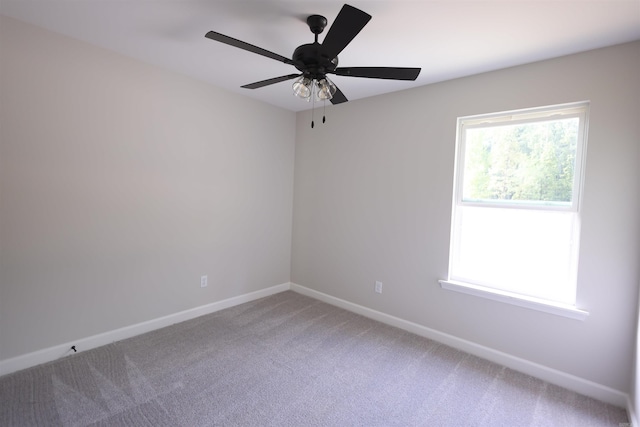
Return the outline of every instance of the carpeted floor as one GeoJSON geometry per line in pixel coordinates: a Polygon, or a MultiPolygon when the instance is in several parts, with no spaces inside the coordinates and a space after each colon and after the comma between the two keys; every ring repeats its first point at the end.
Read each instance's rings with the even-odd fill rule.
{"type": "Polygon", "coordinates": [[[157,426],[615,426],[628,422],[625,410],[580,395],[440,344],[292,292],[288,291],[29,369],[0,378],[0,426],[76,426],[99,425],[157,426]]]}

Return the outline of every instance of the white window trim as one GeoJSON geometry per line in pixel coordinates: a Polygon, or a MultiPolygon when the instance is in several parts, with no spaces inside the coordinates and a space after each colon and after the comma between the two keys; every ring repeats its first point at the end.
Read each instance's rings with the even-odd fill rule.
{"type": "MultiPolygon", "coordinates": [[[[449,262],[449,280],[439,280],[441,288],[446,290],[458,292],[508,304],[578,320],[585,320],[589,314],[587,310],[579,309],[574,305],[566,304],[470,283],[451,279],[451,262],[449,262]]],[[[513,120],[517,122],[537,121],[542,118],[580,116],[583,124],[579,131],[584,142],[578,148],[575,173],[578,179],[574,181],[573,195],[575,196],[570,206],[554,206],[528,205],[526,209],[559,210],[565,210],[579,212],[582,202],[582,190],[581,185],[584,181],[584,164],[586,160],[586,139],[588,126],[589,102],[585,101],[532,109],[526,109],[531,113],[526,116],[519,115],[520,120],[513,120]],[[565,107],[565,114],[551,113],[549,111],[565,107]]],[[[458,141],[464,125],[472,127],[479,127],[509,120],[521,111],[513,111],[506,113],[496,113],[492,115],[483,115],[474,120],[475,116],[458,117],[456,141],[458,141]]],[[[462,201],[462,181],[461,177],[462,171],[457,166],[462,159],[457,158],[464,155],[460,150],[456,149],[456,172],[454,176],[454,191],[453,206],[454,212],[457,204],[470,206],[481,205],[505,208],[510,207],[508,203],[500,204],[489,203],[482,201],[462,201]]]]}
{"type": "Polygon", "coordinates": [[[514,305],[526,308],[556,315],[578,320],[585,320],[589,312],[575,307],[571,305],[558,303],[537,298],[472,284],[468,283],[450,280],[438,280],[442,289],[458,292],[484,298],[491,300],[514,305]]]}

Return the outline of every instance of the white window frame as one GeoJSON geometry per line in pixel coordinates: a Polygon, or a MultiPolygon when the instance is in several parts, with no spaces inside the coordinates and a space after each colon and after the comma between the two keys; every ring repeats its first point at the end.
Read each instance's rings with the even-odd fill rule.
{"type": "MultiPolygon", "coordinates": [[[[439,281],[442,288],[506,303],[576,319],[582,320],[588,316],[588,312],[577,308],[575,304],[557,302],[494,288],[481,283],[472,283],[465,279],[461,279],[453,274],[455,253],[456,209],[466,206],[535,210],[572,212],[576,216],[578,237],[580,228],[580,211],[582,203],[582,188],[584,180],[584,167],[586,156],[589,102],[581,102],[518,110],[498,113],[459,117],[457,123],[454,183],[448,279],[439,281]],[[520,124],[573,117],[578,117],[580,122],[575,161],[571,203],[503,201],[479,200],[463,200],[463,182],[466,129],[495,126],[499,124],[520,124]]],[[[580,248],[577,241],[574,256],[573,281],[577,287],[577,256],[580,248]]]]}

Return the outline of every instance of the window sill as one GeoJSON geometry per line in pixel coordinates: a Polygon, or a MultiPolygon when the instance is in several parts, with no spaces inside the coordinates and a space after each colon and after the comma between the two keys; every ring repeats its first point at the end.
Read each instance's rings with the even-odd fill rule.
{"type": "Polygon", "coordinates": [[[498,290],[462,282],[446,280],[438,280],[442,289],[450,290],[493,300],[535,310],[549,313],[578,320],[584,320],[589,314],[588,312],[567,304],[556,303],[537,298],[520,295],[505,291],[498,290]]]}

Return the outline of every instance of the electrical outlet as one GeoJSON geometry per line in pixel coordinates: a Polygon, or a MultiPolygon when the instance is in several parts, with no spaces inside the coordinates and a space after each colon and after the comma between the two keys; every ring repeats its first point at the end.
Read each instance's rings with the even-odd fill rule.
{"type": "Polygon", "coordinates": [[[383,283],[379,281],[376,281],[375,284],[375,292],[380,294],[382,293],[382,289],[383,283]]]}
{"type": "Polygon", "coordinates": [[[207,275],[203,275],[202,277],[201,275],[201,280],[200,284],[201,288],[207,287],[208,286],[208,282],[207,275]]]}

